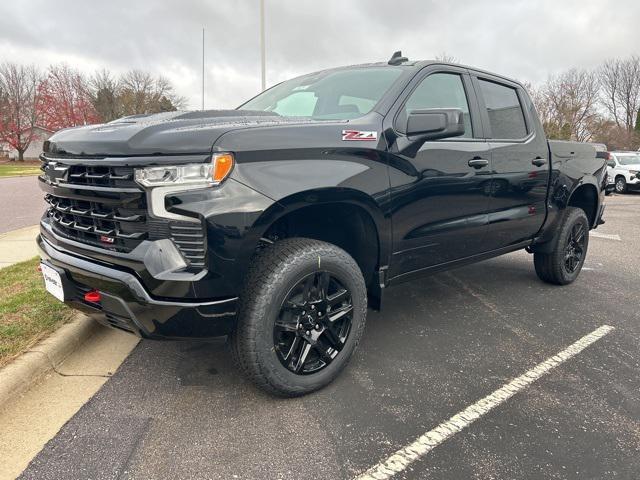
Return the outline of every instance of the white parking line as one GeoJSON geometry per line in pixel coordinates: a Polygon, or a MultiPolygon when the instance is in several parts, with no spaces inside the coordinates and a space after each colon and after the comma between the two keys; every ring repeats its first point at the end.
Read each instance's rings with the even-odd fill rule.
{"type": "Polygon", "coordinates": [[[621,237],[619,235],[615,234],[604,234],[599,232],[593,231],[592,230],[589,234],[590,237],[602,238],[607,239],[619,241],[621,241],[621,237]]]}
{"type": "Polygon", "coordinates": [[[574,356],[613,330],[613,326],[603,325],[589,334],[581,338],[571,345],[533,368],[452,417],[418,438],[413,442],[358,476],[355,480],[385,480],[404,470],[412,463],[420,459],[437,446],[492,410],[535,381],[553,369],[574,356]]]}

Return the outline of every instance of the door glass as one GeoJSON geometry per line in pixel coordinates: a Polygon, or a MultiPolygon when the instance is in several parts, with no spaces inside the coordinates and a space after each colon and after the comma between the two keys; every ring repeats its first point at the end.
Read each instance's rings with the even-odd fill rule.
{"type": "Polygon", "coordinates": [[[405,114],[409,113],[413,110],[434,109],[443,108],[456,108],[462,110],[464,118],[465,133],[461,136],[469,138],[473,136],[472,131],[472,127],[468,104],[462,80],[459,74],[443,73],[435,73],[427,77],[421,82],[408,99],[405,105],[405,114]]]}
{"type": "Polygon", "coordinates": [[[487,110],[492,134],[491,137],[495,139],[520,139],[526,137],[527,133],[523,111],[515,89],[492,82],[479,79],[480,88],[487,110]]]}

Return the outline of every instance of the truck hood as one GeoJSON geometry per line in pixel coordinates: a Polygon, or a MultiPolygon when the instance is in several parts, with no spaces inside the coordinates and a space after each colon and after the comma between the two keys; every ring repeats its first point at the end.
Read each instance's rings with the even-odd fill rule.
{"type": "Polygon", "coordinates": [[[93,157],[120,156],[177,155],[208,153],[218,138],[223,134],[232,130],[283,125],[321,123],[312,120],[296,117],[282,117],[270,112],[242,110],[210,110],[212,111],[173,112],[125,117],[105,124],[78,127],[62,130],[54,134],[44,145],[44,152],[56,155],[89,156],[93,157]]]}

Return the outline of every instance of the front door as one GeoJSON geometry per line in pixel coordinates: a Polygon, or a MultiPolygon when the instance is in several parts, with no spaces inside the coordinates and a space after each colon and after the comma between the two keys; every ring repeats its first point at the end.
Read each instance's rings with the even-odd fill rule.
{"type": "Polygon", "coordinates": [[[394,113],[394,128],[398,136],[402,137],[402,125],[410,111],[437,108],[457,108],[463,111],[465,119],[465,136],[425,142],[416,153],[403,154],[390,148],[391,207],[393,231],[393,254],[389,274],[391,278],[473,255],[482,251],[482,244],[486,233],[487,215],[490,198],[487,193],[492,179],[489,145],[482,137],[478,110],[469,76],[464,69],[449,67],[445,69],[429,66],[415,82],[406,98],[394,113]]]}

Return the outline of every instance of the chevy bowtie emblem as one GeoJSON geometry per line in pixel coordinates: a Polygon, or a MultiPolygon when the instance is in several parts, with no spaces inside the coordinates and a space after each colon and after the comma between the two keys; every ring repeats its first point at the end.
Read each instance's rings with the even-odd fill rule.
{"type": "Polygon", "coordinates": [[[373,141],[377,140],[377,131],[369,131],[347,130],[342,130],[342,141],[373,141]]]}

